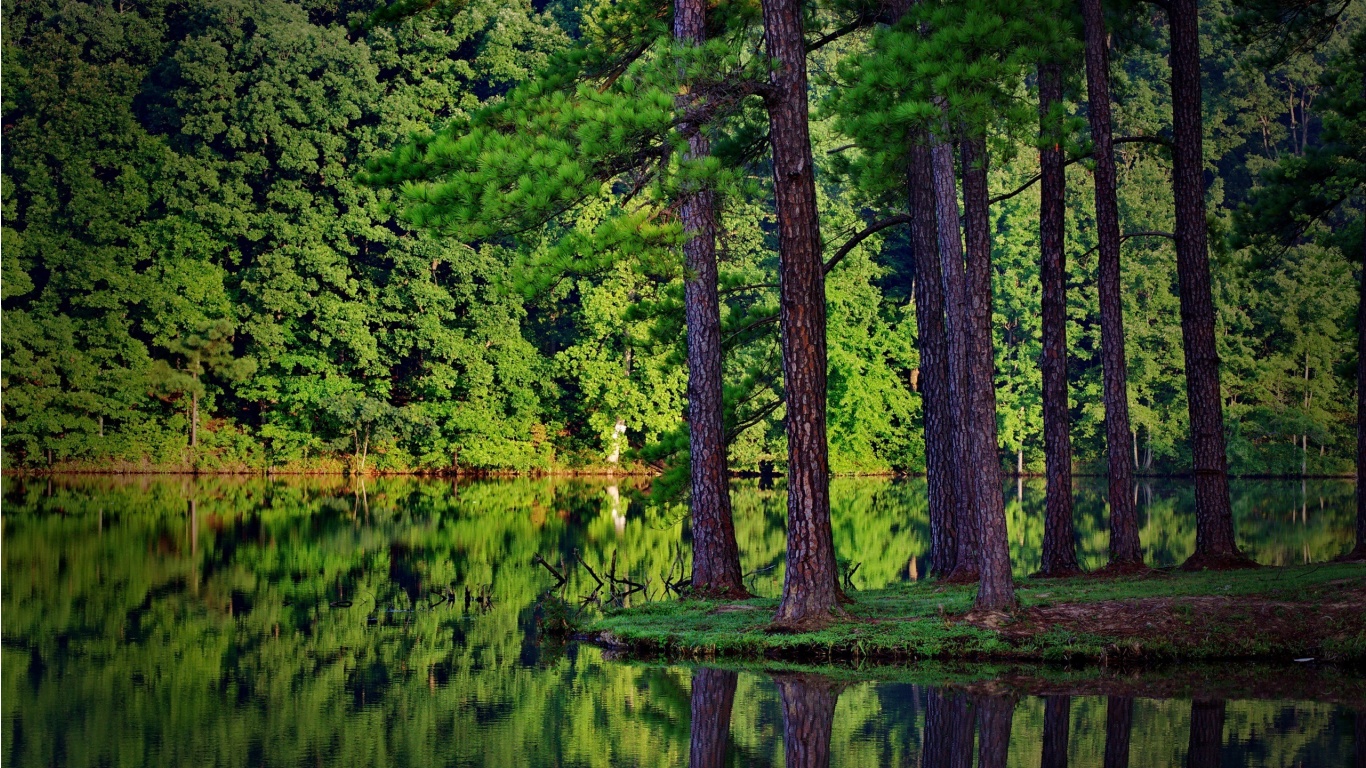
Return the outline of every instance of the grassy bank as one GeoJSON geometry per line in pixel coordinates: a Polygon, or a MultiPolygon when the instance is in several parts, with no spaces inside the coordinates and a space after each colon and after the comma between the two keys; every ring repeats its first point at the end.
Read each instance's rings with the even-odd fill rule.
{"type": "Polygon", "coordinates": [[[969,611],[976,587],[922,582],[854,594],[845,617],[820,631],[787,634],[768,631],[776,599],[756,599],[734,603],[691,601],[659,602],[609,613],[586,629],[585,636],[601,645],[631,654],[691,658],[739,658],[802,661],[954,659],[1057,662],[1074,661],[1289,659],[1307,658],[1344,663],[1366,663],[1366,565],[1324,564],[1234,572],[1155,571],[1146,575],[1119,578],[1029,579],[1017,583],[1020,609],[1008,614],[974,614],[969,611]]]}

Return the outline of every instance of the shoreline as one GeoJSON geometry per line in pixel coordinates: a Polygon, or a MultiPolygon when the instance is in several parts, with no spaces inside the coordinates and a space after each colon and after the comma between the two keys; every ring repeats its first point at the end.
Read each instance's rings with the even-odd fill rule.
{"type": "Polygon", "coordinates": [[[730,603],[702,600],[658,602],[610,612],[581,631],[578,637],[620,654],[640,658],[765,660],[806,663],[958,661],[1102,664],[1201,661],[1289,661],[1306,658],[1342,664],[1366,665],[1366,566],[1356,563],[1322,563],[1305,566],[1265,567],[1244,571],[1187,573],[1173,570],[1121,578],[1017,579],[1020,607],[1012,613],[973,614],[969,611],[976,586],[923,582],[855,593],[844,617],[819,630],[792,634],[770,632],[769,624],[777,599],[758,598],[730,603]]]}

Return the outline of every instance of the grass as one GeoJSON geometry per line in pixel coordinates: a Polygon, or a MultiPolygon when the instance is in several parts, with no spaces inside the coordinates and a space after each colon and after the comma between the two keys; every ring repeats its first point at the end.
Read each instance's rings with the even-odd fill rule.
{"type": "Polygon", "coordinates": [[[1020,609],[1008,614],[980,616],[969,613],[976,587],[921,582],[854,594],[846,616],[818,631],[789,634],[768,631],[777,600],[757,599],[733,603],[698,600],[659,602],[607,613],[583,633],[594,642],[634,655],[700,659],[721,658],[780,660],[800,662],[852,661],[969,660],[1068,662],[1082,661],[1266,659],[1283,660],[1305,657],[1347,663],[1366,663],[1366,568],[1358,564],[1325,564],[1228,572],[1155,571],[1145,576],[1116,578],[1028,579],[1017,582],[1020,609]]]}

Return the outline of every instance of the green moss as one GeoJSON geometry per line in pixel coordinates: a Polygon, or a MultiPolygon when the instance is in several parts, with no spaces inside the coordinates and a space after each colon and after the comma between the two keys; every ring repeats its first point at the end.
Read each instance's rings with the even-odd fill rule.
{"type": "Polygon", "coordinates": [[[742,602],[684,601],[658,602],[607,614],[588,629],[588,635],[601,643],[639,654],[689,658],[738,657],[813,661],[832,660],[991,659],[1060,662],[1132,659],[1170,659],[1283,658],[1304,654],[1352,662],[1366,661],[1366,617],[1359,611],[1318,623],[1319,632],[1301,632],[1298,623],[1258,623],[1254,607],[1291,619],[1323,603],[1341,601],[1345,591],[1366,589],[1366,570],[1359,565],[1330,564],[1289,568],[1267,568],[1234,572],[1155,572],[1146,576],[1115,579],[1022,580],[1017,586],[1021,609],[992,627],[967,617],[976,587],[920,582],[857,594],[845,617],[822,630],[793,634],[769,632],[776,599],[754,599],[742,602]],[[1174,619],[1183,629],[1175,634],[1153,622],[1132,623],[1126,628],[1041,626],[1030,608],[1053,608],[1115,600],[1158,618],[1174,619]],[[1212,596],[1234,598],[1219,611],[1189,599],[1212,596]]]}

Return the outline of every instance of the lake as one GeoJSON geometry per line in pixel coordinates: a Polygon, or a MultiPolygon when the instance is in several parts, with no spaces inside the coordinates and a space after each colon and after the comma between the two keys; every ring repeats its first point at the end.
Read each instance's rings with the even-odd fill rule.
{"type": "MultiPolygon", "coordinates": [[[[1217,671],[1190,671],[1205,683],[1194,701],[1178,687],[1041,696],[994,684],[995,668],[954,667],[839,668],[812,673],[694,667],[613,659],[595,647],[542,637],[539,595],[555,581],[535,560],[538,554],[560,570],[576,558],[648,584],[649,599],[661,599],[663,578],[687,569],[683,505],[652,503],[641,480],[519,479],[475,482],[413,479],[113,477],[4,478],[3,497],[3,763],[10,766],[460,765],[609,766],[698,765],[973,765],[1046,766],[1173,765],[1346,766],[1366,759],[1366,718],[1337,703],[1239,686],[1221,690],[1217,671]]],[[[928,537],[923,480],[837,479],[832,482],[832,512],[838,556],[860,590],[922,577],[928,537]]],[[[1233,481],[1239,543],[1262,564],[1324,561],[1345,551],[1353,538],[1354,486],[1349,481],[1233,481]]],[[[784,491],[739,479],[732,494],[744,569],[754,592],[775,596],[782,581],[784,491]]],[[[1143,548],[1154,566],[1179,563],[1194,548],[1193,491],[1185,481],[1153,479],[1137,486],[1143,548]]],[[[1009,481],[1007,497],[1012,556],[1020,576],[1036,569],[1042,532],[1042,480],[1009,481]]],[[[1103,482],[1083,477],[1077,484],[1077,544],[1084,565],[1103,565],[1106,547],[1103,482]]],[[[570,598],[592,591],[582,567],[568,569],[570,598]]]]}

